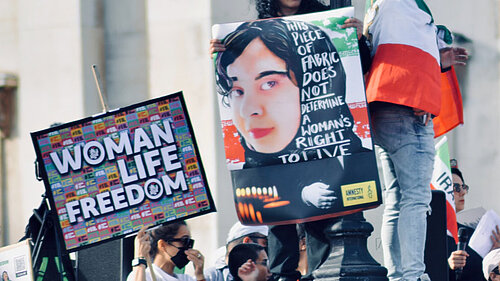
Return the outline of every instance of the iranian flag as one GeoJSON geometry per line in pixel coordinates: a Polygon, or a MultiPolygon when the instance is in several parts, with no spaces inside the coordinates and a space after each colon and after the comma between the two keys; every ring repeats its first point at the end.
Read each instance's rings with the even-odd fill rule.
{"type": "Polygon", "coordinates": [[[441,107],[439,115],[433,119],[434,130],[436,138],[450,131],[459,125],[464,123],[462,98],[454,67],[450,70],[441,74],[441,107]]]}
{"type": "Polygon", "coordinates": [[[456,215],[454,198],[453,193],[453,184],[450,163],[448,144],[446,136],[444,136],[435,146],[436,151],[433,174],[431,182],[431,189],[444,191],[446,196],[447,231],[448,235],[452,236],[458,244],[458,236],[456,215]]]}
{"type": "Polygon", "coordinates": [[[422,3],[422,1],[410,1],[378,0],[373,5],[366,17],[366,32],[371,36],[373,48],[372,53],[373,59],[366,86],[367,101],[370,103],[374,101],[392,103],[417,108],[438,116],[441,109],[441,84],[440,55],[437,40],[437,28],[433,23],[433,19],[428,10],[423,10],[417,2],[422,3]]]}

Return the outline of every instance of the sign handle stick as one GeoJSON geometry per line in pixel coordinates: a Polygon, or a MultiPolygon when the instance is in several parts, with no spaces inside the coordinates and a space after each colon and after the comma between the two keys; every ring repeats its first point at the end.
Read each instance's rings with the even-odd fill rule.
{"type": "Polygon", "coordinates": [[[146,255],[147,267],[150,268],[151,276],[153,281],[157,281],[152,265],[150,256],[148,255],[147,257],[146,255]]]}
{"type": "Polygon", "coordinates": [[[103,110],[103,112],[108,112],[109,110],[109,108],[107,104],[107,100],[106,93],[101,90],[100,76],[97,67],[98,66],[94,64],[93,66],[92,64],[92,69],[96,85],[100,99],[103,110]]]}

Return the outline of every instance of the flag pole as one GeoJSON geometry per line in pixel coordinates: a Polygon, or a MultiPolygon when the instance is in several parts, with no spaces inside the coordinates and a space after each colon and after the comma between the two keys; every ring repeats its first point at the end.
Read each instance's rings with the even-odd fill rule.
{"type": "Polygon", "coordinates": [[[157,281],[152,265],[151,259],[149,255],[147,256],[146,257],[147,265],[150,269],[151,276],[153,281],[157,281]]]}
{"type": "Polygon", "coordinates": [[[109,110],[109,108],[107,102],[107,98],[106,94],[101,88],[101,81],[99,72],[97,68],[97,65],[93,64],[92,66],[92,70],[98,93],[103,111],[104,112],[108,112],[109,110]]]}

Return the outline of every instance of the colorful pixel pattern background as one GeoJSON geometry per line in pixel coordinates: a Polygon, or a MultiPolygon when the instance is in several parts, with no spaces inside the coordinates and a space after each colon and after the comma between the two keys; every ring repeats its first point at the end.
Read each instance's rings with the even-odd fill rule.
{"type": "MultiPolygon", "coordinates": [[[[139,230],[143,225],[160,224],[164,222],[195,215],[200,212],[209,211],[214,209],[213,203],[199,160],[186,114],[179,97],[166,97],[162,100],[140,106],[108,116],[36,136],[37,148],[41,153],[49,187],[56,209],[66,248],[69,250],[133,232],[139,230]],[[159,200],[153,202],[147,199],[140,205],[136,207],[117,211],[109,215],[105,215],[85,221],[81,219],[76,224],[70,224],[64,204],[73,200],[79,200],[86,197],[95,197],[96,194],[123,187],[117,168],[116,161],[104,161],[101,165],[91,166],[85,163],[82,169],[76,172],[72,171],[63,176],[59,174],[49,155],[52,152],[59,152],[63,149],[94,140],[100,141],[105,137],[117,138],[124,129],[128,131],[132,140],[135,128],[141,127],[147,131],[153,122],[161,126],[164,118],[170,121],[176,142],[178,159],[182,165],[185,178],[189,188],[189,192],[183,192],[179,189],[170,196],[163,195],[159,200]]],[[[128,156],[127,165],[130,173],[134,173],[136,169],[134,161],[129,161],[134,156],[118,155],[118,159],[128,156]]],[[[157,171],[157,177],[161,178],[166,173],[161,166],[157,171]]]]}

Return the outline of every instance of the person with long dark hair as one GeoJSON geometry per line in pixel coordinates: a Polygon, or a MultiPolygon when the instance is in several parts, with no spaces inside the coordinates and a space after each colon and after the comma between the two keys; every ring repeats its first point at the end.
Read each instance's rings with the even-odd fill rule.
{"type": "Polygon", "coordinates": [[[132,262],[133,270],[128,276],[127,281],[152,281],[151,272],[153,270],[157,281],[196,281],[206,280],[203,274],[204,260],[204,256],[197,250],[193,249],[194,240],[191,237],[189,229],[184,221],[180,221],[161,226],[151,231],[147,231],[147,227],[143,227],[138,233],[135,240],[135,257],[132,262]],[[195,278],[185,274],[177,274],[173,272],[175,267],[180,269],[184,268],[191,260],[195,269],[195,278]],[[147,268],[147,258],[152,258],[152,268],[147,268]]]}

